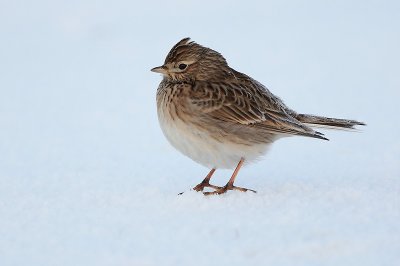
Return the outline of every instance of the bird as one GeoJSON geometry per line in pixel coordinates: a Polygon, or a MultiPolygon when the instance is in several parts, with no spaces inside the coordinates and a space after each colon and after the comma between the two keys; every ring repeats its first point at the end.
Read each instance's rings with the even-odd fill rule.
{"type": "Polygon", "coordinates": [[[264,85],[249,76],[230,67],[223,55],[216,51],[195,42],[188,38],[184,38],[174,45],[166,57],[163,65],[151,69],[151,71],[162,74],[162,80],[158,87],[156,96],[158,120],[163,133],[173,147],[194,161],[210,169],[204,180],[192,189],[201,192],[205,195],[220,195],[232,190],[257,192],[252,189],[234,186],[234,182],[241,167],[257,160],[268,152],[272,143],[283,137],[296,136],[308,137],[323,140],[328,140],[323,133],[314,130],[313,127],[326,127],[338,129],[355,129],[355,126],[367,124],[354,120],[332,118],[321,116],[298,113],[288,107],[264,85]],[[217,186],[210,183],[211,178],[217,169],[234,169],[233,173],[225,186],[217,186]],[[213,191],[204,192],[205,187],[213,191]]]}

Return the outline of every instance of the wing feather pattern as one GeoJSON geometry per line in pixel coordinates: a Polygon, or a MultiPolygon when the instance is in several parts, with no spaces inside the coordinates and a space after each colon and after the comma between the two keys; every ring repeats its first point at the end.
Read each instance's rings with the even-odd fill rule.
{"type": "Polygon", "coordinates": [[[251,126],[260,128],[272,133],[280,134],[299,135],[327,140],[322,133],[317,132],[299,121],[289,114],[293,113],[281,100],[266,89],[263,85],[243,74],[236,72],[233,79],[228,80],[224,82],[216,82],[196,81],[189,95],[189,104],[199,112],[204,115],[208,115],[217,120],[251,126]]]}

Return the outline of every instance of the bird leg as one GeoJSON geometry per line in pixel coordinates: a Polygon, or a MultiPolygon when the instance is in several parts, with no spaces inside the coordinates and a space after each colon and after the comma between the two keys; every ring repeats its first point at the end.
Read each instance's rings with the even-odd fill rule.
{"type": "Polygon", "coordinates": [[[249,189],[240,187],[237,187],[233,185],[236,177],[238,173],[244,162],[244,158],[242,158],[239,162],[230,179],[227,184],[223,187],[217,189],[213,192],[205,192],[202,194],[207,195],[213,195],[226,193],[229,190],[238,190],[243,192],[250,191],[251,191],[255,193],[257,192],[254,190],[249,189]]]}
{"type": "Polygon", "coordinates": [[[213,168],[204,179],[204,180],[193,188],[193,190],[199,191],[203,191],[205,187],[209,187],[215,189],[220,189],[223,187],[216,186],[209,183],[210,180],[216,169],[214,168],[213,168]]]}

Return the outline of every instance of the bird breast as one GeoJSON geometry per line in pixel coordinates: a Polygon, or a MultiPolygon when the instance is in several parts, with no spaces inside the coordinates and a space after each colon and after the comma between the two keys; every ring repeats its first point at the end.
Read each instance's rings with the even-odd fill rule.
{"type": "Polygon", "coordinates": [[[172,146],[191,159],[204,166],[210,168],[234,169],[242,157],[248,162],[254,161],[266,153],[270,143],[265,143],[251,144],[244,141],[238,141],[238,139],[232,139],[232,135],[216,128],[211,128],[210,124],[206,123],[198,118],[198,114],[190,112],[178,99],[179,92],[169,89],[158,91],[157,98],[157,107],[159,123],[163,133],[172,146]]]}

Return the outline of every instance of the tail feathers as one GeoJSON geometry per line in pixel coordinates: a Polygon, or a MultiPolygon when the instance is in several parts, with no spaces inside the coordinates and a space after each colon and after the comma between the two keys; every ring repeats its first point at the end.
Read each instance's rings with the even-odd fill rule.
{"type": "Polygon", "coordinates": [[[365,123],[354,120],[340,119],[317,116],[305,114],[297,114],[296,119],[303,123],[310,124],[311,126],[322,127],[326,127],[338,129],[355,129],[355,126],[361,125],[362,126],[366,125],[365,123]]]}

